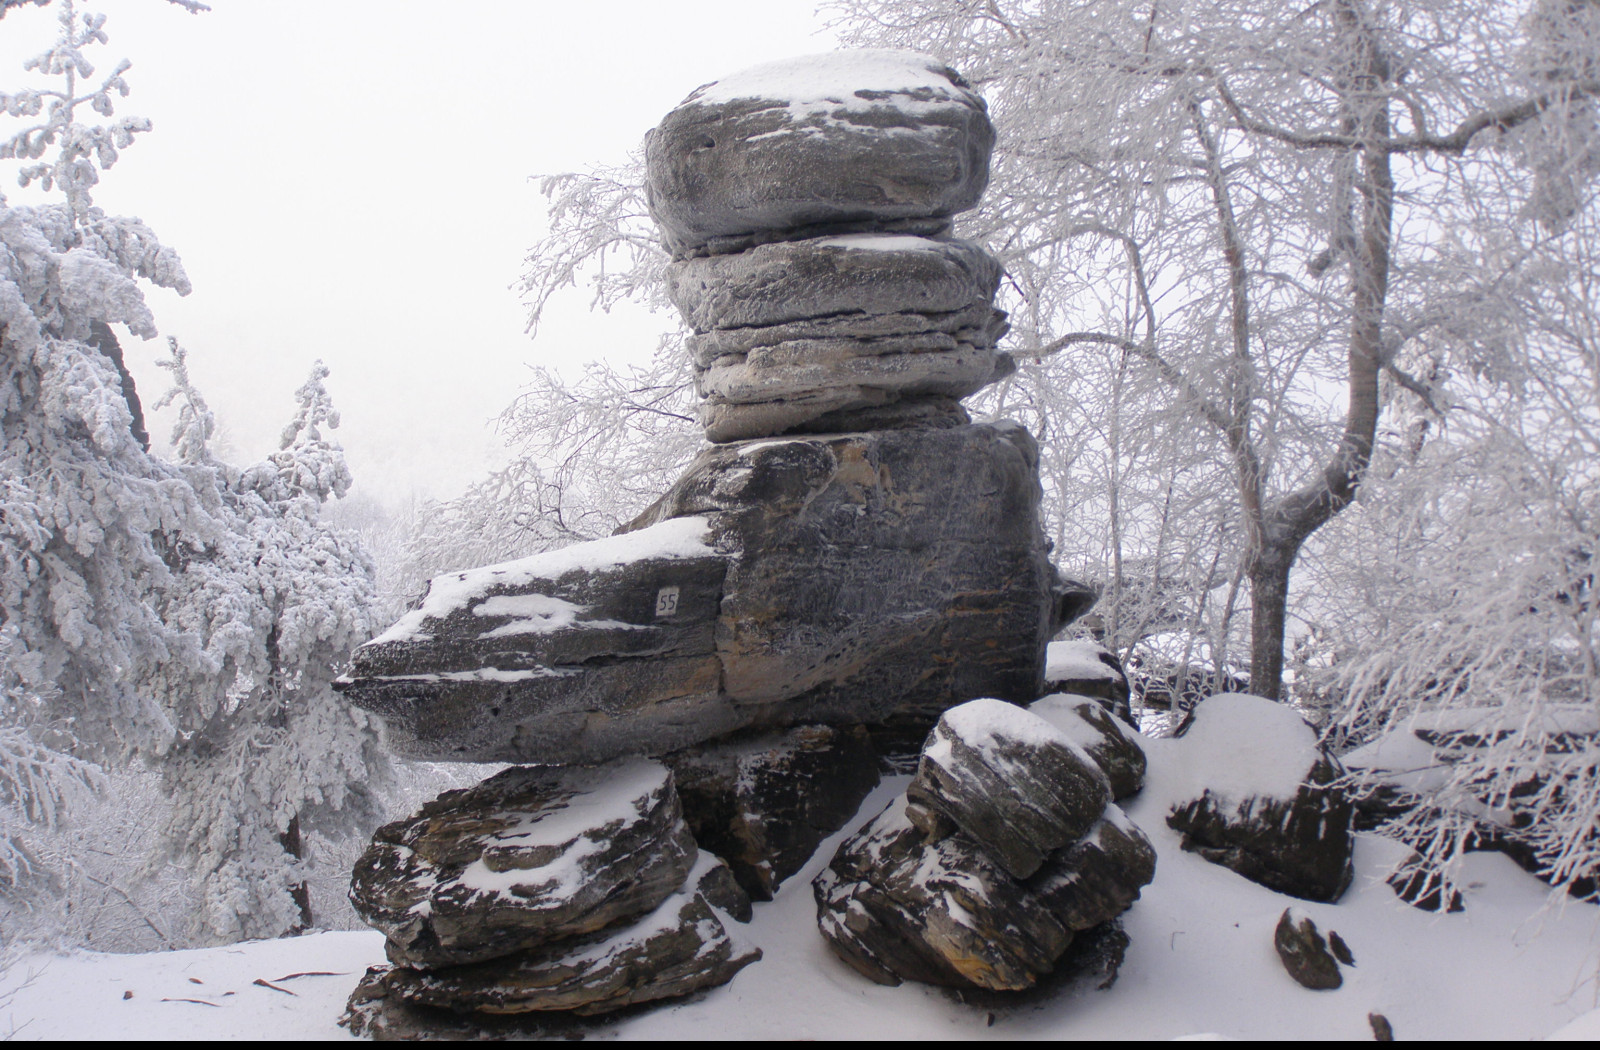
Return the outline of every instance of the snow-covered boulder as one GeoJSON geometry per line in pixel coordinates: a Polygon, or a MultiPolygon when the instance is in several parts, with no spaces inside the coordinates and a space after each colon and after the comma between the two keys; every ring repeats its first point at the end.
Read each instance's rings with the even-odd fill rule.
{"type": "Polygon", "coordinates": [[[682,886],[697,858],[698,849],[683,819],[670,772],[658,762],[634,758],[595,768],[513,767],[470,789],[446,792],[413,816],[381,827],[353,871],[350,899],[361,919],[386,934],[389,958],[399,964],[428,967],[472,963],[588,934],[652,911],[682,886]]]}
{"type": "MultiPolygon", "coordinates": [[[[1097,954],[1121,938],[1101,936],[1153,877],[1155,854],[1147,839],[1114,805],[1078,844],[1054,853],[1032,880],[1015,879],[971,838],[958,832],[933,842],[908,819],[903,797],[843,844],[814,884],[820,931],[836,954],[853,968],[878,983],[897,984],[909,980],[950,987],[1013,991],[1032,987],[1044,975],[1072,965],[1071,953],[1079,944],[1097,954]]],[[[1108,969],[1095,961],[1088,969],[1108,969]]]]}
{"type": "Polygon", "coordinates": [[[704,854],[684,883],[647,915],[626,924],[478,964],[423,970],[400,967],[389,972],[385,981],[389,992],[410,1003],[494,1015],[556,1010],[595,1015],[646,1001],[677,997],[728,982],[739,970],[762,957],[760,951],[737,935],[734,917],[716,903],[732,877],[717,858],[704,854]]]}
{"type": "Polygon", "coordinates": [[[947,228],[949,217],[974,206],[985,188],[994,134],[984,103],[955,71],[926,55],[900,51],[845,50],[762,65],[701,86],[662,120],[646,140],[647,198],[666,245],[674,253],[735,251],[767,239],[862,228],[934,233],[947,228]]]}
{"type": "Polygon", "coordinates": [[[1115,799],[1119,801],[1138,792],[1142,786],[1147,766],[1147,758],[1139,741],[1139,734],[1113,715],[1101,700],[1081,695],[1054,694],[1042,698],[1029,706],[1028,710],[1053,725],[1085,750],[1107,776],[1115,799]]]}
{"type": "Polygon", "coordinates": [[[1112,795],[1105,775],[1085,750],[1050,723],[1019,706],[994,699],[978,699],[949,710],[939,719],[924,749],[915,778],[907,790],[913,820],[931,837],[941,835],[939,817],[971,838],[1013,877],[1024,880],[1037,872],[1050,853],[1077,841],[1100,819],[1112,795]]]}
{"type": "Polygon", "coordinates": [[[878,758],[866,732],[823,726],[806,726],[784,731],[746,735],[673,753],[661,759],[672,769],[685,818],[699,845],[725,859],[741,886],[756,900],[770,900],[779,885],[808,861],[820,843],[855,815],[863,800],[879,782],[878,758]]]}
{"type": "MultiPolygon", "coordinates": [[[[668,292],[693,330],[710,336],[732,332],[734,346],[695,366],[701,418],[710,440],[719,442],[801,430],[834,431],[862,428],[850,414],[927,401],[958,401],[1011,371],[1011,360],[994,349],[1004,318],[990,307],[1001,273],[999,262],[975,244],[897,234],[856,234],[764,245],[743,252],[679,261],[668,268],[668,292]],[[861,335],[884,328],[878,318],[923,317],[922,331],[861,335]],[[801,336],[795,329],[826,318],[827,336],[801,336]],[[981,317],[983,324],[954,329],[940,318],[981,317]]],[[[698,344],[696,358],[705,355],[709,341],[698,344]]]]}
{"type": "Polygon", "coordinates": [[[1172,802],[1167,824],[1184,834],[1183,847],[1272,889],[1310,900],[1333,901],[1343,894],[1352,877],[1351,801],[1336,783],[1343,769],[1319,744],[1314,730],[1289,706],[1245,694],[1220,694],[1200,704],[1178,738],[1164,747],[1159,762],[1163,794],[1172,802]]]}
{"type": "Polygon", "coordinates": [[[1044,687],[1047,692],[1093,697],[1101,701],[1118,717],[1130,725],[1135,725],[1131,711],[1129,681],[1118,657],[1103,645],[1090,639],[1075,639],[1049,643],[1044,676],[1044,687]]]}

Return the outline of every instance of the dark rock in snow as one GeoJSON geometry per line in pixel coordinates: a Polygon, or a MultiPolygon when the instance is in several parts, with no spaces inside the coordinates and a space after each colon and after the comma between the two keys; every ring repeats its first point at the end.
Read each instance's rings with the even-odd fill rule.
{"type": "Polygon", "coordinates": [[[744,890],[757,900],[770,900],[779,885],[807,862],[822,840],[844,825],[879,781],[877,757],[866,732],[822,726],[807,726],[776,733],[763,733],[722,741],[663,756],[673,773],[686,820],[700,846],[723,858],[744,890]]]}
{"type": "Polygon", "coordinates": [[[955,72],[930,57],[909,52],[843,51],[770,63],[700,87],[662,120],[646,140],[647,198],[668,249],[675,253],[736,251],[769,237],[857,229],[899,228],[934,233],[948,225],[948,217],[974,206],[985,188],[994,134],[984,103],[955,72]]]}
{"type": "Polygon", "coordinates": [[[1042,698],[1029,706],[1028,710],[1046,720],[1084,749],[1108,777],[1115,800],[1119,801],[1138,792],[1142,786],[1148,761],[1138,741],[1138,734],[1112,715],[1105,705],[1097,699],[1078,695],[1057,694],[1042,698]]]}
{"type": "Polygon", "coordinates": [[[1029,888],[1051,913],[1070,930],[1083,930],[1103,924],[1125,912],[1138,899],[1141,889],[1154,879],[1156,851],[1143,832],[1115,805],[1107,805],[1103,818],[1078,842],[1052,856],[1041,871],[1029,882],[1029,888]]]}
{"type": "MultiPolygon", "coordinates": [[[[872,823],[842,844],[828,868],[814,882],[821,931],[837,955],[862,974],[880,983],[897,984],[906,979],[941,985],[1012,991],[1029,988],[1058,965],[1093,968],[1110,959],[1099,936],[1153,878],[1155,855],[1146,838],[1113,806],[1080,842],[1053,854],[1029,881],[1013,878],[971,838],[960,832],[930,842],[899,799],[872,823]],[[1084,949],[1074,961],[1077,935],[1092,929],[1084,949]]],[[[1101,978],[1114,979],[1113,961],[1101,978]]]]}
{"type": "Polygon", "coordinates": [[[1184,835],[1183,847],[1272,889],[1305,899],[1331,902],[1339,898],[1352,880],[1352,803],[1336,782],[1342,773],[1335,760],[1318,744],[1314,731],[1288,706],[1241,694],[1221,694],[1197,707],[1184,733],[1182,750],[1176,761],[1187,766],[1193,779],[1189,800],[1175,805],[1166,822],[1184,835]]]}
{"type": "Polygon", "coordinates": [[[1394,1041],[1395,1039],[1392,1023],[1383,1015],[1375,1012],[1368,1014],[1369,1024],[1374,1034],[1374,1041],[1394,1041]]]}
{"type": "Polygon", "coordinates": [[[490,1014],[507,1014],[557,1010],[593,1015],[648,1001],[675,997],[728,982],[741,968],[761,958],[761,952],[730,933],[731,917],[712,901],[732,882],[720,860],[705,856],[681,887],[647,915],[625,925],[612,926],[582,938],[567,940],[478,964],[423,970],[401,967],[390,972],[384,980],[389,991],[410,1003],[490,1014]],[[702,887],[707,880],[722,885],[702,887]]]}
{"type": "MultiPolygon", "coordinates": [[[[1103,645],[1088,639],[1051,642],[1047,652],[1044,687],[1047,692],[1092,697],[1100,701],[1115,715],[1128,725],[1137,727],[1131,713],[1129,681],[1118,657],[1103,645]]],[[[1080,585],[1087,593],[1079,601],[1088,601],[1079,612],[1086,612],[1097,596],[1088,585],[1080,585]]]]}
{"type": "Polygon", "coordinates": [[[1274,934],[1274,945],[1287,973],[1305,988],[1316,990],[1333,990],[1342,986],[1342,978],[1338,963],[1314,922],[1298,909],[1290,908],[1285,910],[1278,923],[1274,934]]]}
{"type": "Polygon", "coordinates": [[[1095,824],[1112,798],[1106,776],[1082,748],[1045,720],[1016,705],[993,699],[978,699],[945,712],[934,728],[906,797],[910,802],[940,813],[969,836],[1014,877],[1021,879],[1034,875],[1050,853],[1077,841],[1095,824]]]}
{"type": "Polygon", "coordinates": [[[841,846],[830,866],[814,882],[821,930],[836,953],[856,970],[878,983],[897,984],[906,979],[944,986],[1013,990],[1031,987],[1067,949],[1073,935],[1031,894],[963,834],[931,843],[905,818],[903,801],[897,800],[882,815],[841,846]]]}
{"type": "Polygon", "coordinates": [[[415,967],[472,963],[592,932],[652,911],[685,882],[698,850],[683,820],[669,770],[658,763],[637,758],[595,768],[511,768],[470,789],[446,792],[412,817],[383,826],[355,866],[349,898],[363,920],[386,934],[390,960],[415,967]]]}

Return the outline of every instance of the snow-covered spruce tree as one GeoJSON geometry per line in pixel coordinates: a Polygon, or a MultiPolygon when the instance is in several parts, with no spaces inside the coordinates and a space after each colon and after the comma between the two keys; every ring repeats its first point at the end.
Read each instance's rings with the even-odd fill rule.
{"type": "MultiPolygon", "coordinates": [[[[79,84],[94,73],[83,49],[105,40],[101,15],[81,15],[64,0],[56,45],[28,65],[62,85],[0,95],[0,104],[11,117],[43,118],[0,143],[0,155],[27,160],[21,179],[62,195],[64,202],[29,208],[0,203],[0,628],[4,633],[4,782],[16,785],[0,802],[12,816],[50,817],[82,768],[62,756],[109,764],[138,759],[157,764],[175,806],[161,851],[192,866],[205,907],[191,925],[198,940],[275,935],[310,921],[303,887],[307,838],[313,828],[367,823],[385,768],[369,722],[330,694],[333,664],[367,634],[372,566],[353,538],[319,520],[319,507],[350,484],[341,456],[323,431],[337,424],[318,370],[300,393],[300,409],[278,455],[243,473],[216,463],[205,448],[210,422],[175,345],[172,362],[179,412],[177,465],[151,455],[137,422],[141,412],[110,324],[122,324],[146,339],[157,333],[137,282],[190,290],[179,260],[139,220],[109,217],[93,204],[91,188],[146,121],[128,117],[95,127],[77,121],[83,106],[110,118],[126,64],[86,91],[79,84]]],[[[27,862],[15,839],[6,839],[19,866],[27,862]]]]}
{"type": "Polygon", "coordinates": [[[174,678],[152,680],[163,694],[193,697],[172,713],[179,738],[165,758],[163,775],[175,801],[167,837],[173,851],[196,860],[204,900],[195,935],[223,939],[274,935],[314,923],[305,885],[307,838],[313,831],[334,835],[369,828],[379,818],[378,799],[388,785],[388,761],[377,745],[375,722],[331,692],[336,665],[373,632],[369,613],[376,601],[374,564],[353,533],[320,520],[322,504],[347,492],[351,479],[341,451],[325,433],[339,424],[323,382],[329,371],[319,361],[297,394],[298,410],[283,434],[281,452],[241,472],[213,460],[207,448],[213,417],[188,378],[184,351],[172,340],[172,388],[158,405],[175,404],[180,414],[171,439],[184,464],[203,469],[216,485],[222,528],[211,543],[182,551],[182,570],[160,594],[162,619],[200,646],[190,659],[165,665],[174,678]]]}

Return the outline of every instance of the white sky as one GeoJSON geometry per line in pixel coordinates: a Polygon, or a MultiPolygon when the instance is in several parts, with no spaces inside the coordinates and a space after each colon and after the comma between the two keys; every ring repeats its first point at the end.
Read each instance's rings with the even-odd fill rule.
{"type": "MultiPolygon", "coordinates": [[[[192,15],[159,0],[98,0],[111,42],[88,52],[102,75],[127,56],[132,93],[117,110],[153,120],[96,191],[96,201],[110,212],[140,216],[183,258],[195,290],[188,298],[146,289],[163,334],[176,336],[190,352],[191,372],[225,428],[225,458],[248,463],[271,451],[293,408],[292,395],[318,357],[333,370],[328,384],[345,422],[339,432],[361,491],[389,502],[415,494],[449,497],[482,474],[500,451],[489,425],[527,379],[529,362],[571,367],[594,356],[646,355],[671,319],[642,313],[588,314],[586,292],[568,291],[533,342],[524,334],[526,311],[510,287],[542,225],[544,199],[528,177],[620,160],[664,114],[697,85],[755,63],[832,48],[808,0],[615,0],[602,4],[523,0],[213,0],[210,14],[192,15]]],[[[27,8],[0,20],[0,91],[39,82],[21,64],[55,38],[54,11],[27,8]]],[[[152,366],[166,344],[132,340],[127,353],[146,405],[160,395],[164,374],[152,366]]],[[[0,186],[14,204],[35,199],[14,186],[15,165],[0,161],[0,186]]],[[[157,419],[151,436],[164,450],[169,426],[157,419]]]]}

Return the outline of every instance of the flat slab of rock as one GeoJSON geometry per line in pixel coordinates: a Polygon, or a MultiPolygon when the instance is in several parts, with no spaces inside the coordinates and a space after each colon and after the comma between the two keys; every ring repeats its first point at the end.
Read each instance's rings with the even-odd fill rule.
{"type": "Polygon", "coordinates": [[[859,726],[852,730],[823,726],[805,726],[784,731],[749,734],[663,756],[673,774],[686,819],[699,845],[723,858],[744,890],[757,900],[771,900],[779,885],[809,861],[819,844],[856,814],[862,801],[879,782],[877,755],[867,734],[859,726]]]}
{"type": "Polygon", "coordinates": [[[657,761],[630,759],[595,768],[518,767],[506,770],[472,788],[444,793],[411,817],[382,826],[354,868],[350,898],[360,918],[386,935],[389,958],[396,963],[425,967],[471,963],[594,932],[652,911],[683,885],[699,850],[683,820],[670,772],[657,761]]]}
{"type": "Polygon", "coordinates": [[[953,70],[927,55],[897,51],[844,50],[758,66],[698,88],[651,132],[646,142],[647,194],[651,211],[672,253],[736,251],[773,234],[894,226],[924,231],[940,229],[950,217],[975,205],[986,185],[994,133],[983,102],[953,70]]]}
{"type": "Polygon", "coordinates": [[[1314,730],[1289,706],[1244,694],[1220,694],[1199,705],[1182,731],[1181,744],[1167,759],[1186,777],[1186,799],[1175,803],[1166,823],[1184,834],[1183,847],[1274,890],[1310,900],[1335,902],[1353,878],[1351,826],[1354,806],[1336,783],[1343,770],[1319,745],[1314,730]]]}
{"type": "MultiPolygon", "coordinates": [[[[971,838],[1013,877],[1025,880],[1041,868],[1049,854],[1079,840],[1100,819],[1112,797],[1106,776],[1081,746],[1045,720],[1016,705],[993,699],[978,699],[944,712],[933,730],[907,794],[917,818],[926,808],[935,811],[971,838]]],[[[919,819],[928,833],[939,834],[935,827],[919,819]]]]}
{"type": "Polygon", "coordinates": [[[738,719],[720,696],[716,634],[727,559],[710,546],[710,523],[702,518],[680,518],[641,532],[435,578],[421,604],[382,634],[355,650],[351,670],[335,683],[348,699],[384,719],[389,748],[406,757],[433,760],[580,763],[686,745],[736,727],[738,719]]]}
{"type": "Polygon", "coordinates": [[[412,1004],[499,1015],[546,1011],[571,1011],[580,1015],[602,1013],[639,1003],[680,996],[728,982],[743,967],[761,958],[761,951],[732,933],[733,917],[715,903],[733,881],[727,869],[715,858],[705,854],[681,886],[648,914],[625,925],[610,927],[586,937],[568,940],[474,965],[425,970],[401,967],[390,972],[385,980],[389,992],[412,1004]]]}
{"type": "Polygon", "coordinates": [[[1080,695],[1052,694],[1029,705],[1028,711],[1042,718],[1069,737],[1087,752],[1108,778],[1114,799],[1119,801],[1141,790],[1148,759],[1138,741],[1138,733],[1112,715],[1110,709],[1099,699],[1080,695]]]}
{"type": "Polygon", "coordinates": [[[989,306],[1003,273],[999,262],[980,246],[966,241],[883,234],[860,234],[763,245],[741,253],[678,261],[667,267],[667,293],[695,332],[783,325],[839,315],[945,315],[989,306]]]}
{"type": "Polygon", "coordinates": [[[1115,804],[1107,806],[1102,818],[1077,842],[1051,857],[1043,870],[1029,882],[1030,889],[1058,921],[1072,931],[1082,931],[1105,924],[1123,913],[1138,899],[1141,889],[1153,880],[1157,857],[1148,837],[1115,804]]]}

